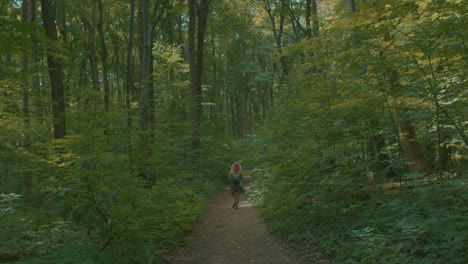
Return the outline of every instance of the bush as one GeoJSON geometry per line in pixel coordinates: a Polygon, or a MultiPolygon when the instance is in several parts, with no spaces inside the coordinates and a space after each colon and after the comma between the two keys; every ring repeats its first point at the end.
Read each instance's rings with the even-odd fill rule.
{"type": "Polygon", "coordinates": [[[319,253],[321,258],[327,258],[336,263],[463,263],[468,257],[468,248],[465,242],[468,225],[466,218],[466,187],[454,179],[445,185],[435,184],[408,189],[394,190],[387,193],[337,185],[333,188],[323,182],[310,183],[306,185],[307,193],[297,193],[297,187],[302,184],[293,184],[298,178],[288,178],[280,180],[276,177],[268,174],[255,177],[251,186],[251,198],[260,206],[262,215],[275,233],[293,241],[307,244],[312,255],[319,253]]]}

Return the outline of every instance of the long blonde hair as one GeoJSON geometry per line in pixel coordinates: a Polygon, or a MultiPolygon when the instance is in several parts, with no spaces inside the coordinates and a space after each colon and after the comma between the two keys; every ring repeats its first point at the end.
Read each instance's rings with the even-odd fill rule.
{"type": "Polygon", "coordinates": [[[229,175],[230,176],[234,173],[236,172],[237,173],[241,175],[241,167],[240,163],[236,161],[236,162],[233,163],[231,167],[231,169],[229,175]]]}

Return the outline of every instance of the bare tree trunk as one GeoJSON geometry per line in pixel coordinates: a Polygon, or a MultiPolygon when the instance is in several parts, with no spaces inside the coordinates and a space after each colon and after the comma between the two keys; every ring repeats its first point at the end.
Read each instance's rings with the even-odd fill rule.
{"type": "MultiPolygon", "coordinates": [[[[188,51],[190,74],[190,91],[191,97],[190,104],[190,108],[192,127],[192,133],[191,137],[192,145],[192,149],[194,152],[198,152],[200,147],[200,135],[199,131],[200,127],[201,105],[201,85],[199,85],[200,79],[198,73],[195,41],[196,37],[197,4],[197,0],[188,0],[189,8],[189,14],[188,37],[188,51]]],[[[198,155],[196,154],[196,158],[198,159],[198,155]]]]}
{"type": "MultiPolygon", "coordinates": [[[[83,8],[88,8],[82,5],[81,16],[81,20],[86,29],[88,33],[88,39],[86,45],[88,54],[87,55],[91,68],[91,77],[93,89],[96,91],[100,91],[99,76],[98,63],[98,59],[96,49],[95,33],[96,27],[95,28],[96,23],[95,19],[96,13],[96,9],[95,4],[92,4],[92,10],[90,14],[83,8]]],[[[97,102],[98,104],[101,102],[97,102]]]]}
{"type": "Polygon", "coordinates": [[[312,33],[314,37],[318,37],[319,35],[319,24],[318,15],[317,0],[312,0],[311,6],[312,22],[312,33]]]}
{"type": "Polygon", "coordinates": [[[128,36],[128,41],[126,59],[126,63],[127,65],[126,70],[125,93],[125,97],[127,112],[127,125],[130,129],[132,125],[132,119],[131,104],[132,96],[134,88],[134,84],[132,72],[133,72],[132,57],[133,44],[134,26],[134,13],[135,5],[134,0],[130,0],[130,18],[128,36]]]}
{"type": "Polygon", "coordinates": [[[200,127],[202,108],[202,95],[201,91],[203,68],[204,40],[210,1],[211,0],[188,0],[189,8],[188,42],[189,67],[190,69],[190,83],[191,101],[190,106],[191,112],[192,132],[191,139],[194,161],[198,163],[199,157],[199,151],[201,146],[200,131],[200,127]]]}
{"type": "Polygon", "coordinates": [[[306,0],[305,17],[306,34],[306,38],[310,39],[312,36],[311,15],[312,11],[311,13],[312,6],[311,8],[312,2],[312,0],[306,0]]]}
{"type": "MultiPolygon", "coordinates": [[[[51,87],[52,107],[53,117],[54,137],[57,139],[65,137],[66,133],[65,102],[64,89],[64,82],[63,63],[61,59],[56,55],[54,50],[50,49],[49,48],[47,58],[51,87]]],[[[43,23],[47,37],[56,42],[58,41],[55,20],[54,6],[52,0],[41,0],[42,15],[43,23]]]]}
{"type": "MultiPolygon", "coordinates": [[[[36,52],[34,51],[36,44],[31,40],[31,50],[25,49],[23,56],[22,70],[24,75],[24,77],[27,81],[23,86],[23,112],[24,126],[23,130],[24,136],[23,146],[28,152],[31,151],[30,123],[30,115],[29,92],[29,88],[35,88],[28,71],[29,71],[30,60],[32,52],[36,52]]],[[[23,2],[22,19],[23,23],[30,24],[34,23],[36,0],[24,0],[23,2]]],[[[26,168],[23,172],[24,186],[24,193],[27,200],[30,200],[32,191],[32,171],[26,168]]]]}
{"type": "Polygon", "coordinates": [[[235,121],[237,136],[240,138],[244,137],[243,136],[244,126],[244,122],[243,101],[241,97],[241,93],[236,96],[236,123],[235,121]]]}
{"type": "Polygon", "coordinates": [[[110,87],[108,79],[108,64],[107,60],[108,56],[107,50],[105,42],[104,29],[103,31],[104,23],[104,16],[103,9],[102,0],[97,0],[98,3],[99,15],[97,27],[100,39],[101,52],[102,66],[102,76],[104,87],[104,110],[107,112],[109,109],[109,105],[110,87]]]}
{"type": "MultiPolygon", "coordinates": [[[[227,74],[225,74],[224,73],[223,86],[223,103],[224,119],[225,133],[227,134],[229,130],[229,114],[227,90],[228,83],[227,74]]],[[[224,56],[224,71],[227,73],[228,71],[227,60],[227,56],[224,56]]]]}
{"type": "MultiPolygon", "coordinates": [[[[218,90],[217,69],[217,58],[215,42],[215,38],[213,30],[212,29],[210,36],[213,60],[213,67],[212,71],[213,77],[212,83],[211,96],[210,101],[213,102],[217,99],[215,99],[219,94],[218,90]]],[[[211,105],[209,107],[209,116],[210,120],[214,118],[214,115],[216,111],[216,107],[211,105]]]]}
{"type": "Polygon", "coordinates": [[[152,36],[149,10],[150,12],[149,0],[139,0],[139,25],[140,41],[139,45],[140,55],[140,86],[139,113],[139,126],[140,132],[138,144],[139,157],[138,162],[139,162],[138,167],[139,172],[145,179],[147,184],[151,185],[154,179],[149,168],[149,162],[152,152],[152,142],[151,138],[152,132],[152,116],[151,101],[153,90],[150,84],[152,55],[151,48],[151,40],[152,36]]]}

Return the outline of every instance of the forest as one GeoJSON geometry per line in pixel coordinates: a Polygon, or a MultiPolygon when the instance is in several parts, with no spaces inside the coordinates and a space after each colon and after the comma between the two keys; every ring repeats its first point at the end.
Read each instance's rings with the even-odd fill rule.
{"type": "Polygon", "coordinates": [[[0,5],[0,262],[29,263],[164,263],[172,250],[184,245],[186,237],[202,218],[207,200],[227,184],[229,167],[237,159],[252,179],[247,195],[273,235],[300,246],[309,258],[334,263],[465,263],[468,259],[468,92],[467,1],[459,0],[82,0],[1,0],[0,5]]]}

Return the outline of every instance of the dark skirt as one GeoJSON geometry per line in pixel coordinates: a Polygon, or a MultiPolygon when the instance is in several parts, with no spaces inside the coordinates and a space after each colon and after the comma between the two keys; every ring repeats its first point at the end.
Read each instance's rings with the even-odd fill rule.
{"type": "Polygon", "coordinates": [[[230,189],[231,193],[237,193],[235,192],[244,193],[244,188],[242,180],[237,183],[237,184],[232,181],[230,183],[230,189]]]}

